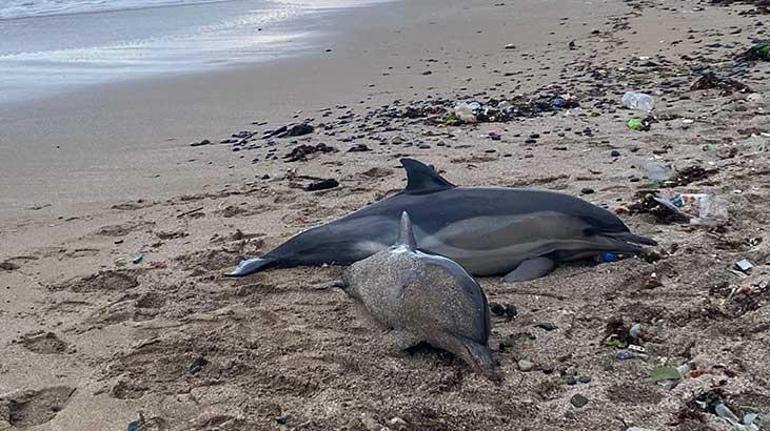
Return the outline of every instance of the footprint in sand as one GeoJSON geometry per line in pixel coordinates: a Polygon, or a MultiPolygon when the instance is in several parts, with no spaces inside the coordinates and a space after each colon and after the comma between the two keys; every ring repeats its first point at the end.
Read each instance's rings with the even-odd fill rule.
{"type": "Polygon", "coordinates": [[[58,338],[57,334],[50,332],[45,333],[34,333],[23,335],[19,342],[19,343],[27,349],[33,352],[41,354],[57,354],[64,353],[68,347],[67,343],[58,338]]]}
{"type": "Polygon", "coordinates": [[[125,291],[136,287],[140,284],[137,279],[137,276],[142,270],[106,270],[85,277],[72,279],[50,287],[55,290],[62,289],[67,289],[78,293],[100,291],[125,291]]]}
{"type": "Polygon", "coordinates": [[[125,236],[132,232],[148,226],[155,225],[151,222],[143,222],[131,221],[120,225],[109,225],[101,227],[96,233],[97,235],[111,237],[118,237],[125,236]]]}
{"type": "Polygon", "coordinates": [[[15,428],[23,429],[51,421],[64,407],[76,389],[65,386],[58,386],[35,390],[29,390],[0,396],[0,424],[5,421],[15,428]]]}

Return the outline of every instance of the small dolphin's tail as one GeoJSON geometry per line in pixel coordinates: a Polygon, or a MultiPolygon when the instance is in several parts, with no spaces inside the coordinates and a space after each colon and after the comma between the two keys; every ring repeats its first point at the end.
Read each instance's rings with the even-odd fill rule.
{"type": "Polygon", "coordinates": [[[465,348],[467,355],[462,355],[467,362],[479,371],[485,376],[492,381],[499,384],[503,381],[503,377],[497,371],[490,351],[487,346],[468,339],[462,338],[461,342],[465,348]]]}
{"type": "Polygon", "coordinates": [[[275,260],[263,258],[250,258],[240,262],[236,268],[224,275],[231,277],[241,277],[255,273],[275,266],[276,264],[275,260]]]}

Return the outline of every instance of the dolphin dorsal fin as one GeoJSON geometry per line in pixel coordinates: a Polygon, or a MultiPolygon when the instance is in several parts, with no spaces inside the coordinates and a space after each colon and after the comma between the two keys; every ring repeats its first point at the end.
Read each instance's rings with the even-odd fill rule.
{"type": "Polygon", "coordinates": [[[431,193],[456,187],[454,185],[439,175],[434,168],[414,159],[405,158],[400,160],[406,171],[408,184],[404,190],[405,193],[416,194],[431,193]]]}
{"type": "Polygon", "coordinates": [[[397,246],[405,246],[411,250],[415,250],[417,246],[412,227],[412,223],[408,214],[405,210],[401,216],[400,227],[398,237],[395,244],[397,246]]]}

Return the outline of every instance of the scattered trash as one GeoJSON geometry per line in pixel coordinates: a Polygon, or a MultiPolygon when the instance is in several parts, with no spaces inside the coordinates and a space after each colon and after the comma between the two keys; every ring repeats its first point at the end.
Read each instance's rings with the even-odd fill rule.
{"type": "Polygon", "coordinates": [[[649,357],[646,354],[625,349],[618,351],[615,355],[616,359],[623,361],[627,360],[638,359],[646,360],[649,357]]]}
{"type": "Polygon", "coordinates": [[[690,90],[694,91],[710,89],[717,89],[721,90],[721,95],[725,96],[735,93],[733,92],[750,93],[754,91],[751,88],[744,84],[731,78],[717,76],[714,72],[709,71],[698,79],[691,87],[690,90]]]}
{"type": "Polygon", "coordinates": [[[760,135],[752,135],[746,142],[749,146],[753,152],[758,153],[768,152],[768,140],[764,133],[760,135]]]}
{"type": "Polygon", "coordinates": [[[139,254],[133,257],[132,256],[131,262],[134,264],[138,264],[142,262],[144,256],[142,255],[144,254],[139,254]]]}
{"type": "Polygon", "coordinates": [[[609,251],[605,251],[601,253],[600,257],[600,261],[603,263],[610,263],[615,262],[618,260],[618,256],[614,253],[609,251]]]}
{"type": "Polygon", "coordinates": [[[304,187],[304,191],[317,191],[335,188],[339,186],[339,182],[334,179],[322,179],[324,180],[317,181],[309,184],[304,187]]]}
{"type": "Polygon", "coordinates": [[[682,378],[690,371],[690,364],[684,364],[678,367],[666,366],[659,366],[652,369],[649,376],[658,384],[667,388],[670,389],[677,385],[682,378]]]}
{"type": "Polygon", "coordinates": [[[622,98],[622,102],[625,107],[632,110],[640,111],[648,115],[654,108],[654,101],[653,97],[645,93],[631,92],[626,92],[622,98]]]}
{"type": "Polygon", "coordinates": [[[474,123],[478,122],[477,115],[481,108],[481,105],[477,102],[471,102],[469,103],[463,102],[457,104],[452,112],[454,118],[458,120],[462,123],[474,123]]]}
{"type": "Polygon", "coordinates": [[[742,59],[749,61],[770,61],[770,42],[763,42],[757,44],[753,46],[742,55],[742,59]]]}
{"type": "Polygon", "coordinates": [[[674,177],[675,173],[674,169],[669,165],[665,165],[655,161],[646,161],[640,166],[640,170],[643,176],[653,182],[660,183],[664,183],[674,177]]]}
{"type": "Polygon", "coordinates": [[[630,213],[649,213],[655,216],[661,223],[687,223],[695,225],[719,225],[729,220],[728,204],[726,200],[712,193],[686,194],[681,194],[671,197],[648,191],[641,191],[643,198],[628,207],[630,213]]]}
{"type": "Polygon", "coordinates": [[[288,154],[283,158],[288,162],[307,161],[311,155],[318,153],[333,153],[339,151],[335,148],[327,145],[323,143],[319,143],[315,145],[311,145],[303,144],[296,147],[288,154]]]}
{"type": "Polygon", "coordinates": [[[746,259],[743,259],[735,263],[735,268],[740,271],[746,274],[749,274],[754,266],[754,264],[750,262],[750,261],[746,259]]]}
{"type": "Polygon", "coordinates": [[[652,122],[649,117],[644,119],[637,117],[633,117],[628,120],[626,124],[628,128],[633,130],[640,131],[650,131],[652,122]]]}
{"type": "Polygon", "coordinates": [[[702,411],[714,414],[727,422],[735,429],[741,431],[759,431],[760,428],[758,424],[761,418],[757,413],[747,413],[740,419],[723,400],[721,393],[716,390],[711,390],[698,396],[691,402],[691,406],[702,411]]]}

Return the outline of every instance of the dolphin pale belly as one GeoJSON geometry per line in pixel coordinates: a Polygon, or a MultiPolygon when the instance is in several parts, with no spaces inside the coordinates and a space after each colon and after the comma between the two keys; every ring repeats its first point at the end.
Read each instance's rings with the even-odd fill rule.
{"type": "Polygon", "coordinates": [[[612,213],[573,196],[547,191],[505,188],[457,187],[439,175],[432,167],[411,159],[402,159],[408,182],[406,188],[397,195],[363,208],[333,222],[304,231],[261,257],[242,261],[228,276],[243,276],[266,269],[329,264],[348,265],[368,257],[386,248],[395,241],[402,211],[410,214],[419,249],[448,257],[460,263],[470,274],[482,276],[507,274],[506,281],[517,281],[536,278],[550,272],[556,262],[589,257],[608,251],[624,254],[637,254],[641,249],[640,245],[656,245],[654,240],[632,234],[622,221],[612,213]]]}

